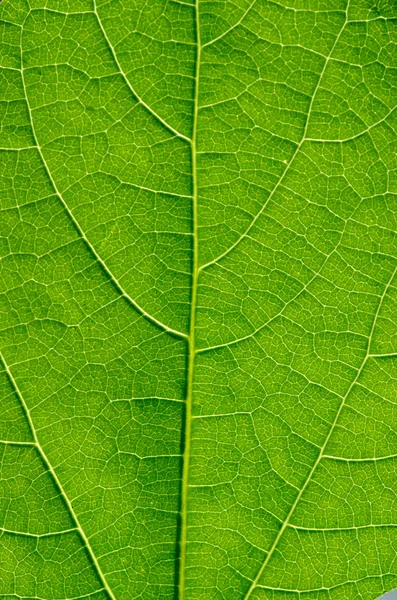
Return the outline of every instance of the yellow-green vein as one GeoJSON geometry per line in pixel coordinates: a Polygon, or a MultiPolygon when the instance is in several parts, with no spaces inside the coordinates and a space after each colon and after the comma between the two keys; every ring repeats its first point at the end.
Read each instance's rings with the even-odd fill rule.
{"type": "Polygon", "coordinates": [[[253,591],[256,588],[263,573],[275,551],[286,529],[289,525],[290,520],[294,513],[318,466],[325,454],[325,450],[338,421],[346,401],[361,375],[368,360],[371,356],[370,351],[374,332],[379,314],[388,291],[397,272],[397,266],[396,266],[389,279],[380,298],[369,333],[366,351],[365,355],[352,382],[348,388],[340,403],[330,428],[312,468],[306,478],[297,496],[278,532],[278,533],[264,561],[245,596],[243,600],[249,600],[253,591]]]}
{"type": "Polygon", "coordinates": [[[198,209],[197,205],[198,197],[197,164],[197,131],[199,86],[201,51],[199,12],[198,0],[196,0],[195,10],[196,22],[196,41],[197,45],[196,60],[193,126],[193,131],[191,145],[191,161],[193,193],[192,198],[193,240],[193,253],[190,321],[188,341],[188,366],[184,432],[184,446],[181,491],[181,500],[180,553],[178,591],[178,600],[184,600],[185,594],[186,561],[187,553],[188,500],[189,480],[189,469],[191,446],[192,409],[193,393],[193,386],[196,349],[195,335],[197,295],[199,271],[198,264],[198,209]]]}
{"type": "Polygon", "coordinates": [[[28,406],[10,369],[1,352],[0,353],[0,359],[2,363],[14,390],[18,397],[27,420],[34,442],[33,442],[46,468],[50,474],[65,503],[76,529],[79,533],[83,541],[99,579],[111,600],[116,600],[114,595],[99,564],[89,540],[82,527],[70,501],[59,479],[38,439],[32,418],[28,406]]]}

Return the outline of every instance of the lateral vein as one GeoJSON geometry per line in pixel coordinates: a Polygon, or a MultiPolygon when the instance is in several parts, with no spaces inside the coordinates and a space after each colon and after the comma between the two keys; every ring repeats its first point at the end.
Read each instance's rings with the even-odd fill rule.
{"type": "Polygon", "coordinates": [[[43,152],[37,137],[32,116],[32,112],[27,93],[24,75],[23,56],[23,52],[21,52],[21,75],[22,83],[34,141],[42,162],[55,192],[73,223],[79,235],[84,241],[88,248],[107,275],[118,291],[142,316],[166,332],[181,338],[187,339],[188,336],[184,333],[169,327],[164,323],[160,321],[142,308],[126,291],[118,280],[113,274],[88,239],[76,218],[64,199],[55,181],[44,157],[43,152]]]}
{"type": "Polygon", "coordinates": [[[66,505],[70,515],[86,547],[91,560],[101,583],[111,599],[112,600],[117,600],[113,593],[99,564],[90,542],[82,527],[70,501],[55,471],[39,441],[30,413],[30,411],[27,405],[16,381],[3,355],[0,350],[0,359],[3,364],[8,377],[18,397],[25,415],[38,452],[47,470],[50,474],[66,505]]]}
{"type": "Polygon", "coordinates": [[[328,433],[321,448],[316,460],[283,523],[263,563],[244,598],[244,600],[248,600],[256,587],[280,540],[289,524],[291,518],[295,511],[319,464],[325,456],[325,450],[329,440],[336,426],[346,401],[364,369],[368,359],[371,357],[370,352],[373,336],[380,311],[387,293],[397,272],[397,266],[396,266],[389,279],[380,298],[370,330],[367,345],[366,352],[361,364],[353,380],[341,401],[328,433]]]}
{"type": "MultiPolygon", "coordinates": [[[[212,260],[203,265],[200,266],[200,270],[204,270],[210,266],[217,263],[225,257],[237,247],[243,239],[245,239],[258,220],[284,180],[303,145],[306,140],[308,128],[314,102],[324,74],[329,61],[336,46],[348,22],[347,17],[344,23],[336,38],[328,56],[325,59],[323,67],[312,95],[308,110],[305,124],[301,139],[297,145],[289,161],[280,177],[267,198],[261,208],[246,229],[232,245],[222,253],[212,260]]],[[[348,8],[346,8],[346,13],[347,15],[348,8]]]]}
{"type": "Polygon", "coordinates": [[[119,71],[127,85],[130,91],[142,106],[159,122],[169,131],[178,137],[189,143],[192,141],[189,138],[178,131],[163,119],[140,97],[131,84],[120,64],[114,48],[111,43],[103,26],[97,10],[96,1],[94,0],[94,11],[99,26],[108,46],[110,51],[119,71]]]}

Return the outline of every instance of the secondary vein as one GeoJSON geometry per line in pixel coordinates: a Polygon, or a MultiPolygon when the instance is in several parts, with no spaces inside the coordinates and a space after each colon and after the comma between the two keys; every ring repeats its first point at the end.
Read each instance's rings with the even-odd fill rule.
{"type": "Polygon", "coordinates": [[[346,401],[361,375],[366,365],[367,361],[371,356],[370,352],[374,333],[379,315],[385,298],[394,278],[397,273],[397,266],[396,266],[389,279],[380,298],[369,333],[366,351],[365,355],[357,372],[353,380],[341,401],[333,421],[315,462],[300,490],[283,523],[263,563],[243,600],[249,600],[254,590],[258,585],[261,577],[276,549],[278,544],[290,522],[293,515],[319,464],[325,455],[325,451],[331,436],[338,422],[346,401]]]}
{"type": "Polygon", "coordinates": [[[179,600],[184,600],[185,591],[187,545],[187,524],[189,477],[189,469],[191,446],[193,386],[196,349],[195,335],[197,296],[199,271],[198,258],[198,206],[197,155],[197,133],[198,111],[199,82],[201,54],[201,45],[199,15],[199,0],[196,0],[195,8],[196,24],[196,42],[197,46],[196,61],[193,125],[191,148],[191,161],[193,193],[192,198],[193,240],[193,254],[191,299],[190,322],[188,340],[188,364],[187,387],[185,411],[183,465],[181,492],[181,506],[180,551],[178,594],[179,600]]]}
{"type": "Polygon", "coordinates": [[[114,595],[99,564],[90,542],[82,527],[70,501],[55,471],[44,450],[40,444],[28,406],[10,369],[1,352],[0,353],[0,359],[2,363],[13,388],[21,404],[21,406],[26,418],[34,441],[34,445],[54,483],[65,503],[72,520],[84,543],[100,582],[109,596],[111,600],[116,600],[114,595]]]}
{"type": "Polygon", "coordinates": [[[347,18],[349,1],[346,10],[346,18],[325,60],[323,67],[321,71],[316,85],[312,94],[306,118],[302,136],[283,172],[260,209],[245,230],[232,245],[219,255],[210,261],[200,266],[200,270],[204,270],[211,266],[219,262],[228,255],[246,238],[257,222],[282,184],[295,161],[295,159],[301,150],[303,145],[307,139],[307,134],[311,115],[315,99],[326,69],[335,48],[348,22],[347,18]]]}
{"type": "Polygon", "coordinates": [[[98,24],[118,69],[128,87],[134,96],[143,107],[159,122],[169,131],[177,137],[178,137],[188,142],[192,141],[188,137],[179,132],[168,123],[143,100],[132,86],[118,59],[115,49],[111,43],[97,11],[96,1],[94,0],[94,12],[96,16],[98,24]]]}
{"type": "Polygon", "coordinates": [[[27,92],[25,80],[25,69],[23,65],[23,53],[21,53],[21,77],[32,133],[36,148],[52,186],[64,209],[73,223],[79,235],[102,268],[118,291],[137,311],[141,315],[161,329],[179,338],[187,339],[187,335],[181,331],[171,328],[149,313],[132,298],[123,287],[120,282],[108,267],[89,240],[72,211],[66,202],[57,185],[45,158],[35,130],[31,107],[27,92]]]}

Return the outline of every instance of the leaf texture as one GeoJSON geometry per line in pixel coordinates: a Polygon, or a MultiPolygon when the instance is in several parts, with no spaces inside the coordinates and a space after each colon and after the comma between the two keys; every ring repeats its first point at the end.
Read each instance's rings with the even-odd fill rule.
{"type": "Polygon", "coordinates": [[[397,3],[393,0],[52,0],[3,0],[0,6],[1,389],[0,415],[0,596],[8,600],[359,600],[372,600],[397,585],[397,3]]]}

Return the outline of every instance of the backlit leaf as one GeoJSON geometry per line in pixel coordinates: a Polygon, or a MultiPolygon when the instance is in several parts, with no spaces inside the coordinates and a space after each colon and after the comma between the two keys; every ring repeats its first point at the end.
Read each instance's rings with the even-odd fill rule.
{"type": "Polygon", "coordinates": [[[0,472],[0,597],[10,600],[373,600],[397,585],[397,9],[395,0],[128,0],[3,0],[0,6],[0,201],[1,205],[0,472]]]}

